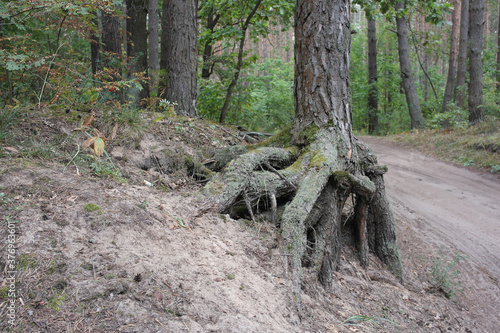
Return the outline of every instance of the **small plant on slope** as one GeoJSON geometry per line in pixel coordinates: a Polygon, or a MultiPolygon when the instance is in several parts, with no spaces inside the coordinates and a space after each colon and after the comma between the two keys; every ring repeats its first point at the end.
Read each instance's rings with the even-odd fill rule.
{"type": "Polygon", "coordinates": [[[459,277],[460,271],[455,267],[459,262],[466,258],[462,255],[458,254],[450,258],[447,255],[443,254],[443,249],[441,249],[438,255],[433,260],[433,264],[431,268],[432,282],[434,287],[441,292],[448,298],[454,300],[456,299],[456,294],[463,291],[459,277]]]}

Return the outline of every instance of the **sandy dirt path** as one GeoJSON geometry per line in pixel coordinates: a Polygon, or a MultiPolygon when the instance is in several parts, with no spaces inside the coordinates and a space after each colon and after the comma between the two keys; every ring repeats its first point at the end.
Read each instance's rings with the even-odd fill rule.
{"type": "MultiPolygon", "coordinates": [[[[444,247],[465,255],[469,264],[464,276],[467,280],[464,285],[466,296],[475,298],[477,303],[470,306],[486,317],[491,310],[497,312],[500,306],[500,177],[492,174],[473,172],[464,168],[457,167],[420,154],[411,148],[393,145],[375,137],[362,137],[361,139],[371,147],[378,158],[380,164],[389,166],[389,170],[385,177],[387,191],[396,218],[407,222],[410,227],[415,230],[424,245],[435,248],[444,247]]],[[[497,317],[496,321],[500,321],[495,314],[489,313],[489,317],[497,317]]]]}

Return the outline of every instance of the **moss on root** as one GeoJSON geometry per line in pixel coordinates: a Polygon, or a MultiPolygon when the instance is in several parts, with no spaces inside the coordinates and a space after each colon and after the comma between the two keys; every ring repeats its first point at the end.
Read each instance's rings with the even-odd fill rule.
{"type": "MultiPolygon", "coordinates": [[[[355,138],[345,138],[333,124],[326,127],[308,126],[294,137],[292,124],[275,136],[259,144],[245,147],[252,150],[239,156],[228,164],[222,173],[216,175],[205,188],[205,193],[215,205],[220,212],[227,212],[233,207],[243,207],[250,211],[259,202],[273,199],[276,207],[276,199],[287,200],[281,219],[281,225],[284,244],[293,273],[292,281],[294,294],[299,304],[303,276],[302,263],[306,253],[305,240],[309,229],[321,224],[322,240],[316,240],[308,246],[314,247],[313,252],[318,254],[314,264],[320,281],[328,287],[331,283],[331,272],[337,267],[340,248],[340,235],[334,240],[330,236],[337,232],[342,219],[342,208],[349,194],[354,194],[369,206],[374,205],[390,210],[384,191],[379,197],[374,194],[383,184],[382,180],[375,181],[363,173],[379,175],[376,159],[368,148],[357,149],[358,145],[355,138]]],[[[373,249],[397,276],[402,279],[401,262],[393,229],[394,221],[392,214],[386,214],[384,209],[378,213],[372,213],[379,221],[380,227],[378,231],[387,231],[387,237],[382,237],[373,249]]],[[[368,248],[368,242],[363,235],[364,248],[368,248]]]]}

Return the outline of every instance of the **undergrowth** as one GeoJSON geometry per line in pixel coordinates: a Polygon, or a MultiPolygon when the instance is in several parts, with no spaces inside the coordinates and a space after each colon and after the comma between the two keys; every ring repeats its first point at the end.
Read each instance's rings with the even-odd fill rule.
{"type": "Polygon", "coordinates": [[[458,127],[451,129],[435,129],[417,130],[388,137],[390,141],[410,145],[424,152],[435,156],[446,161],[452,162],[467,167],[472,167],[482,169],[494,173],[500,173],[500,119],[492,117],[487,117],[486,120],[475,126],[469,127],[458,127]]]}

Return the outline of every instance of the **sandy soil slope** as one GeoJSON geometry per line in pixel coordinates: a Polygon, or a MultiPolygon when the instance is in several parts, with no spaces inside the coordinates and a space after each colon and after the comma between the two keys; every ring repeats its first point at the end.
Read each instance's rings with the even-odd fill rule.
{"type": "Polygon", "coordinates": [[[371,255],[369,270],[362,270],[349,243],[342,248],[340,268],[335,274],[333,290],[324,290],[314,278],[315,274],[307,274],[303,287],[303,299],[306,310],[299,318],[294,305],[279,230],[270,223],[252,223],[208,212],[200,213],[203,201],[198,192],[200,187],[184,172],[170,173],[145,170],[141,162],[155,156],[194,155],[201,145],[214,146],[215,141],[226,142],[235,136],[216,137],[217,128],[189,122],[173,122],[169,124],[157,124],[133,146],[117,145],[109,151],[120,171],[128,176],[126,182],[86,175],[77,175],[73,167],[41,160],[6,157],[0,160],[0,332],[243,332],[468,332],[498,332],[499,320],[499,216],[500,181],[490,175],[481,175],[435,161],[404,148],[387,145],[376,138],[364,138],[379,156],[380,163],[389,165],[386,183],[395,214],[400,248],[406,276],[404,286],[397,283],[375,256],[371,255]],[[9,221],[16,226],[16,318],[14,327],[8,323],[7,238],[9,221]],[[457,256],[466,257],[448,269],[447,283],[462,281],[460,286],[452,283],[455,299],[447,299],[433,283],[432,266],[446,269],[457,256]]]}
{"type": "MultiPolygon", "coordinates": [[[[441,246],[449,251],[464,254],[469,267],[461,272],[463,276],[464,296],[469,302],[471,314],[479,320],[492,321],[492,329],[499,327],[500,291],[499,285],[500,273],[500,177],[491,174],[474,172],[424,156],[410,148],[391,145],[378,138],[370,137],[361,138],[373,149],[380,163],[388,166],[389,170],[385,177],[386,184],[396,219],[406,221],[421,239],[424,245],[432,247],[441,246]]],[[[400,237],[404,237],[405,231],[401,230],[400,237]]]]}

